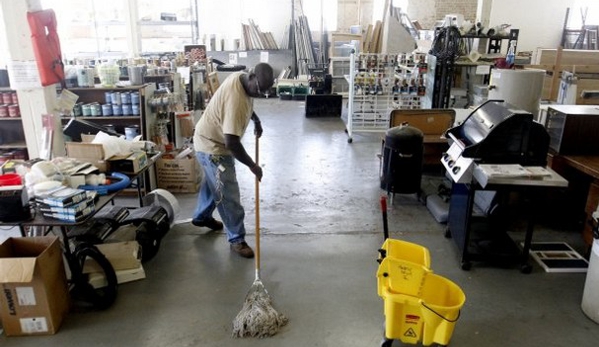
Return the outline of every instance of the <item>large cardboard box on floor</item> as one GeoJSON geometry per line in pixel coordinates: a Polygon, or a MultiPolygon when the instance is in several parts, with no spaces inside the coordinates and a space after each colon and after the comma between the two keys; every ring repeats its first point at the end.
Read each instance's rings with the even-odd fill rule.
{"type": "Polygon", "coordinates": [[[175,154],[161,157],[156,163],[157,182],[158,188],[162,188],[174,193],[197,193],[202,177],[202,172],[195,156],[186,156],[182,158],[174,158],[178,152],[173,153],[175,154]]]}
{"type": "Polygon", "coordinates": [[[58,330],[69,310],[69,298],[60,240],[56,237],[26,237],[9,238],[0,245],[0,283],[2,287],[0,314],[3,327],[7,336],[34,335],[44,335],[55,334],[58,330]]]}

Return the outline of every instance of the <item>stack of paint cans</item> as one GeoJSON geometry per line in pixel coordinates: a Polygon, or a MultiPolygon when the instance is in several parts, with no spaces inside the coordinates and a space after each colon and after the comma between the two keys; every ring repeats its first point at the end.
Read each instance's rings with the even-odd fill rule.
{"type": "Polygon", "coordinates": [[[139,103],[139,92],[132,92],[126,91],[122,92],[114,91],[105,92],[105,104],[102,105],[102,115],[107,116],[140,116],[139,103]]]}
{"type": "Polygon", "coordinates": [[[20,111],[18,103],[17,93],[14,91],[10,91],[8,92],[4,92],[0,93],[0,118],[9,117],[20,117],[20,111]]]}

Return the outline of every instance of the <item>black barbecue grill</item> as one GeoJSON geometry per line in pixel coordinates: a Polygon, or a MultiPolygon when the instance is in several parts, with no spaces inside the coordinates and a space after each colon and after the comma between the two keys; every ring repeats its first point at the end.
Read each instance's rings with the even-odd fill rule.
{"type": "MultiPolygon", "coordinates": [[[[498,258],[501,263],[510,258],[522,260],[522,270],[526,272],[530,271],[530,267],[523,258],[527,257],[528,251],[520,253],[519,248],[510,240],[506,241],[506,234],[500,225],[501,218],[494,219],[491,211],[497,211],[498,201],[504,201],[500,195],[508,189],[497,191],[491,186],[484,189],[472,177],[476,164],[519,164],[525,166],[545,166],[549,145],[549,135],[543,126],[533,120],[533,115],[501,100],[490,100],[479,106],[461,124],[446,131],[446,137],[450,139],[451,146],[441,160],[453,180],[446,236],[451,236],[462,252],[462,269],[470,268],[470,260],[487,260],[498,258]],[[487,212],[486,222],[480,223],[480,218],[472,218],[472,212],[480,197],[484,197],[485,206],[476,206],[480,210],[487,212]],[[493,251],[494,255],[486,254],[489,250],[493,251]]],[[[532,228],[528,231],[532,236],[532,228]]]]}
{"type": "Polygon", "coordinates": [[[474,163],[501,164],[517,164],[529,166],[545,166],[549,143],[549,135],[543,126],[533,120],[533,115],[506,102],[499,100],[489,100],[481,105],[468,116],[461,125],[448,129],[445,135],[450,140],[451,146],[447,153],[442,157],[442,162],[455,182],[465,183],[470,181],[474,163]]]}
{"type": "Polygon", "coordinates": [[[506,102],[495,100],[489,100],[480,106],[468,116],[462,124],[447,130],[446,136],[456,141],[463,147],[462,156],[475,159],[476,163],[505,163],[527,165],[545,165],[549,142],[549,136],[542,125],[533,121],[533,115],[506,102]]]}

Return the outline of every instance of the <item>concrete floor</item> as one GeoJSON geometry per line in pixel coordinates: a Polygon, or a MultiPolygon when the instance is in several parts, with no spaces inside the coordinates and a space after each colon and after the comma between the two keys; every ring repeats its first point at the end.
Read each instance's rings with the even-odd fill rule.
{"type": "MultiPolygon", "coordinates": [[[[383,335],[383,303],[376,291],[377,250],[383,242],[382,221],[378,198],[384,193],[378,183],[379,170],[380,134],[355,133],[353,143],[348,144],[343,121],[335,118],[304,118],[304,102],[271,100],[256,100],[256,109],[263,121],[264,133],[260,143],[264,177],[261,184],[262,278],[278,310],[289,317],[289,324],[274,337],[263,339],[231,338],[231,324],[254,280],[253,261],[231,254],[223,232],[212,233],[185,223],[194,207],[195,195],[177,195],[182,206],[178,222],[164,239],[159,254],[145,265],[147,279],[121,285],[116,303],[108,310],[97,312],[71,312],[57,335],[41,337],[0,337],[1,346],[296,346],[379,346],[383,335]]],[[[467,298],[451,340],[451,346],[596,346],[599,339],[599,325],[587,318],[580,309],[585,274],[548,274],[533,262],[533,273],[524,276],[515,268],[496,268],[483,263],[474,263],[470,271],[461,271],[456,245],[443,236],[445,226],[437,223],[415,196],[397,195],[388,211],[391,236],[426,246],[431,252],[433,271],[456,282],[464,290],[467,298]]],[[[239,165],[238,170],[247,217],[248,243],[254,243],[254,203],[253,178],[249,170],[239,165]]],[[[582,246],[579,232],[541,224],[532,241],[566,241],[579,250],[582,246]]],[[[426,174],[421,185],[425,193],[435,192],[440,179],[439,175],[426,174]]],[[[254,141],[249,132],[244,140],[248,151],[253,154],[254,141]]],[[[512,233],[516,239],[522,239],[523,231],[516,229],[512,233]]]]}

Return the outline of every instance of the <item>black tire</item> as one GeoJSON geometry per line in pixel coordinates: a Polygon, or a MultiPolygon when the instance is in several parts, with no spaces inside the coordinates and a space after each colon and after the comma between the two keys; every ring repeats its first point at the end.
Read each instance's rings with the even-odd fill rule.
{"type": "Polygon", "coordinates": [[[93,245],[83,243],[77,246],[74,255],[79,263],[81,270],[86,259],[89,258],[96,262],[102,270],[107,282],[106,286],[98,288],[94,288],[87,280],[87,276],[81,276],[82,280],[75,284],[75,290],[85,301],[90,303],[95,308],[101,310],[105,309],[111,306],[116,299],[118,286],[116,274],[114,269],[106,257],[93,245]]]}
{"type": "Polygon", "coordinates": [[[158,253],[161,243],[161,239],[159,238],[151,232],[145,231],[138,231],[136,237],[136,241],[140,244],[142,252],[142,263],[150,260],[158,253]]]}

